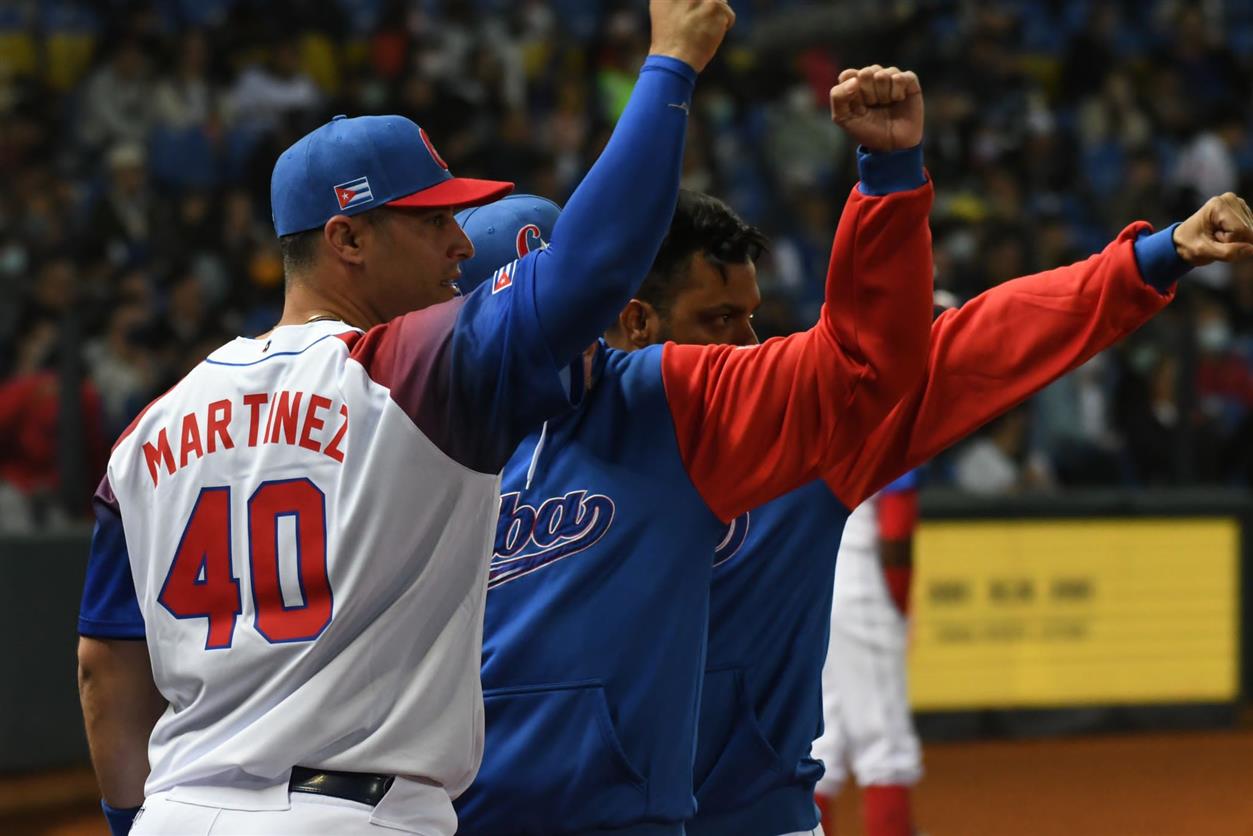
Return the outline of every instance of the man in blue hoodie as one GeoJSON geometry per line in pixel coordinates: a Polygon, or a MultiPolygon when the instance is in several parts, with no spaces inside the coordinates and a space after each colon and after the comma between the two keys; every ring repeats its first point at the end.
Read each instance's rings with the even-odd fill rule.
{"type": "MultiPolygon", "coordinates": [[[[568,419],[525,441],[507,468],[487,609],[483,674],[487,705],[487,740],[483,771],[459,804],[463,834],[676,833],[672,812],[701,802],[687,833],[775,835],[813,831],[819,821],[811,791],[823,767],[808,752],[821,727],[821,684],[836,554],[847,511],[880,487],[1128,333],[1169,302],[1173,280],[1192,264],[1241,256],[1253,232],[1235,196],[1213,200],[1184,224],[1150,236],[1146,224],[1131,225],[1104,253],[1076,265],[1006,283],[934,323],[923,378],[851,454],[834,450],[827,437],[791,425],[813,408],[800,397],[780,408],[778,391],[805,379],[803,365],[727,368],[730,360],[787,345],[794,337],[735,352],[715,344],[756,345],[750,317],[759,300],[753,261],[765,239],[713,198],[683,192],[670,232],[639,292],[606,335],[608,344],[589,349],[587,401],[568,419]],[[728,513],[796,478],[795,463],[812,454],[824,460],[814,481],[750,513],[728,513]],[[703,697],[699,672],[708,610],[709,630],[703,697]],[[740,399],[725,406],[715,397],[692,407],[692,392],[740,399]],[[693,766],[692,725],[698,698],[700,733],[693,766]]],[[[461,215],[480,255],[466,266],[467,286],[492,274],[492,268],[542,245],[557,209],[547,201],[517,197],[461,215]]],[[[847,262],[840,246],[856,239],[866,271],[914,243],[905,236],[878,239],[880,219],[860,218],[874,161],[863,159],[863,184],[853,195],[837,236],[824,320],[836,309],[855,311],[875,294],[833,286],[847,262]]],[[[912,211],[904,193],[897,211],[912,211]]]]}
{"type": "MultiPolygon", "coordinates": [[[[588,352],[586,397],[574,411],[523,441],[504,471],[500,519],[489,580],[483,663],[487,737],[483,770],[458,803],[460,833],[475,836],[587,834],[680,834],[695,811],[692,771],[714,549],[730,519],[812,479],[859,448],[922,372],[931,321],[931,251],[927,218],[933,193],[921,166],[922,92],[912,74],[872,66],[832,90],[833,116],[867,149],[860,154],[862,181],[849,198],[836,236],[826,289],[831,303],[811,330],[746,350],[730,345],[666,345],[629,353],[598,344],[588,352]]],[[[554,208],[518,199],[460,217],[481,255],[465,267],[466,291],[476,277],[495,287],[525,261],[542,257],[543,216],[554,208]],[[507,254],[482,265],[497,240],[507,254]]],[[[740,277],[748,260],[749,241],[737,241],[722,252],[725,267],[740,277]]]]}

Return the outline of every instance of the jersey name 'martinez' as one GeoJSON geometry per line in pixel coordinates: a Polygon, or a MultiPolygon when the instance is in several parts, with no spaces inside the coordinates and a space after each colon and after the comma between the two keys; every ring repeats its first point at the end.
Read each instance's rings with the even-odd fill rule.
{"type": "Polygon", "coordinates": [[[562,496],[547,499],[537,509],[520,501],[520,492],[502,493],[496,539],[489,577],[489,589],[530,573],[559,560],[589,548],[600,540],[611,526],[615,511],[613,500],[601,494],[590,494],[585,490],[575,490],[562,496]]]}
{"type": "Polygon", "coordinates": [[[168,428],[162,427],[156,436],[142,443],[142,453],[154,486],[158,484],[162,468],[168,476],[207,454],[235,448],[237,438],[249,448],[265,444],[282,444],[302,447],[316,453],[321,453],[342,464],[344,440],[348,429],[348,406],[343,402],[335,409],[336,400],[322,395],[283,390],[272,394],[263,392],[246,394],[236,403],[230,399],[217,400],[197,411],[188,413],[175,423],[174,431],[177,442],[177,463],[168,428]],[[239,425],[232,434],[232,424],[237,415],[239,425]],[[246,436],[243,430],[246,421],[246,436]]]}

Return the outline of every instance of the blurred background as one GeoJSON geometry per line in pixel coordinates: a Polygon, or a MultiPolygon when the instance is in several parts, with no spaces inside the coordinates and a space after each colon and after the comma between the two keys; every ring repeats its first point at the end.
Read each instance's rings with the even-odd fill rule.
{"type": "MultiPolygon", "coordinates": [[[[623,107],[649,42],[644,0],[9,0],[0,3],[0,175],[9,186],[0,190],[0,589],[6,629],[21,631],[0,689],[0,816],[13,813],[7,832],[45,832],[92,792],[73,683],[73,628],[93,492],[113,440],[143,406],[228,338],[269,330],[282,308],[282,271],[269,214],[269,170],[281,149],[334,114],[403,113],[425,127],[456,174],[515,180],[520,190],[565,200],[595,158],[623,107]]],[[[1173,305],[1145,328],[944,455],[929,470],[916,605],[915,700],[933,742],[1140,731],[1135,741],[1162,746],[1176,811],[1200,811],[1177,829],[1156,809],[1143,828],[1066,823],[973,826],[979,802],[961,803],[985,743],[932,743],[919,818],[927,832],[1253,832],[1253,744],[1246,730],[1249,492],[1253,471],[1253,263],[1195,270],[1173,305]],[[1228,747],[1237,766],[1189,783],[1186,745],[1228,747]],[[1056,555],[1079,556],[1066,571],[1086,594],[1057,597],[1056,555]],[[991,687],[956,687],[979,670],[1021,673],[991,687]],[[1106,676],[1109,657],[1145,662],[1106,676]],[[1236,781],[1246,801],[1232,801],[1223,780],[1236,781]],[[1202,827],[1205,811],[1219,815],[1221,830],[1202,827]],[[1209,728],[1180,738],[1151,735],[1209,728]]],[[[1249,0],[880,0],[732,0],[740,20],[720,56],[700,80],[691,120],[683,185],[719,195],[774,240],[759,269],[765,301],[755,323],[763,337],[805,328],[816,318],[832,231],[855,175],[852,152],[828,121],[826,92],[842,67],[889,62],[919,72],[927,99],[926,159],[938,189],[933,221],[938,286],[965,300],[1006,279],[1076,260],[1100,249],[1132,220],[1180,221],[1214,193],[1253,194],[1253,2],[1249,0]]],[[[1082,809],[1080,769],[1060,769],[1057,809],[1082,809]]],[[[1021,774],[1054,764],[1040,748],[1021,774]]],[[[1016,757],[1023,744],[1010,743],[987,757],[1016,757]]]]}

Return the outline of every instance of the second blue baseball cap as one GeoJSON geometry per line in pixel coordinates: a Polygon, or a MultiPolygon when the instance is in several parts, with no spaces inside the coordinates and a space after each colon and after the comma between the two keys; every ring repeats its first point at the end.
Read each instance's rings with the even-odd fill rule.
{"type": "Polygon", "coordinates": [[[457,284],[462,292],[467,294],[502,267],[534,250],[544,247],[549,242],[561,208],[551,200],[531,194],[517,194],[508,196],[496,202],[465,210],[456,215],[456,219],[474,245],[475,256],[461,264],[462,275],[457,284]]]}
{"type": "Polygon", "coordinates": [[[273,223],[278,237],[317,228],[337,214],[353,215],[386,205],[430,208],[475,206],[497,200],[514,189],[513,183],[454,177],[424,131],[410,119],[397,115],[367,116],[351,118],[340,115],[300,139],[280,155],[272,172],[271,193],[273,223]]]}

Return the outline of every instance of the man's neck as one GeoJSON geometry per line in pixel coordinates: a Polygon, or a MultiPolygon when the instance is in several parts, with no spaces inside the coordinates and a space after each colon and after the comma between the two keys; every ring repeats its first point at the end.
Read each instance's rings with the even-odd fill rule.
{"type": "Polygon", "coordinates": [[[283,313],[276,327],[307,324],[314,321],[325,320],[338,320],[352,326],[366,330],[376,324],[375,318],[368,314],[362,306],[347,299],[336,298],[328,294],[318,292],[303,283],[289,287],[285,300],[283,313]]]}

